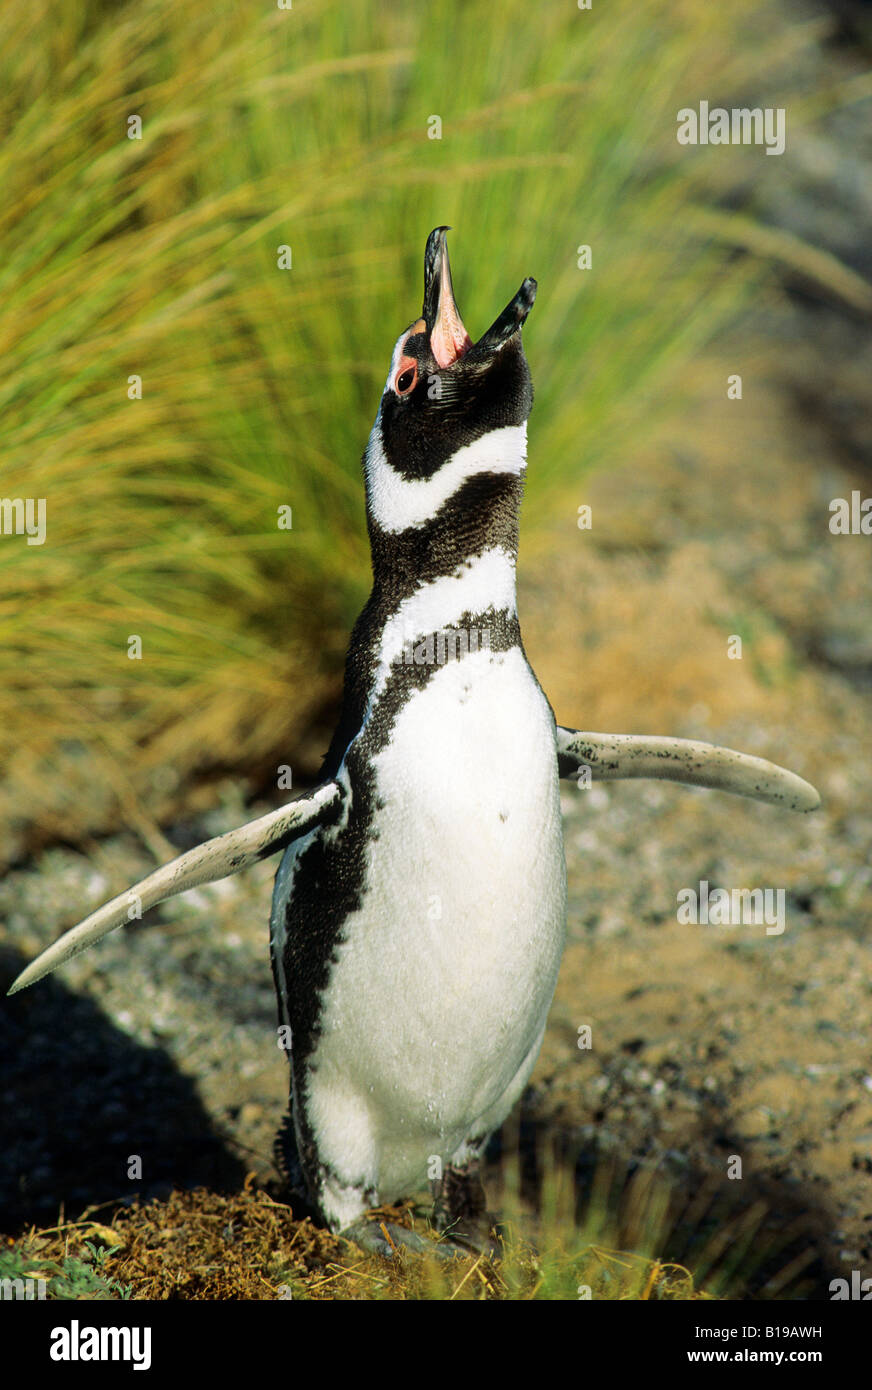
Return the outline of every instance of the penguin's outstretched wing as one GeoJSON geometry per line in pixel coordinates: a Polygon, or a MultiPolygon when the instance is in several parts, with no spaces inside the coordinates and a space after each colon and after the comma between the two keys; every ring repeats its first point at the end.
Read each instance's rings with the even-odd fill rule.
{"type": "Polygon", "coordinates": [[[812,811],[820,805],[820,797],[815,788],[795,774],[769,761],[708,743],[678,738],[576,731],[556,726],[559,775],[565,778],[574,777],[583,766],[590,766],[592,780],[611,780],[637,778],[658,778],[725,791],[799,811],[812,811]]]}
{"type": "Polygon", "coordinates": [[[32,984],[95,943],[108,933],[129,920],[129,910],[135,901],[138,916],[158,903],[200,885],[228,877],[279,851],[320,824],[342,793],[338,783],[327,782],[309,796],[298,799],[236,829],[209,840],[179,856],[107,903],[61,936],[21,972],[8,991],[9,996],[32,984]]]}

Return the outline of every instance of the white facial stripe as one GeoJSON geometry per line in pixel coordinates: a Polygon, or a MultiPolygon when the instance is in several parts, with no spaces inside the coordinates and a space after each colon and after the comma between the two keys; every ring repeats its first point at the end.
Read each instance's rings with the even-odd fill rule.
{"type": "Polygon", "coordinates": [[[396,372],[398,368],[400,359],[404,354],[403,350],[408,333],[407,331],[398,339],[393,352],[389,371],[385,385],[385,391],[392,389],[396,372]]]}
{"type": "Polygon", "coordinates": [[[405,331],[396,342],[392,355],[391,364],[385,385],[385,391],[395,389],[394,384],[396,375],[401,358],[405,355],[405,343],[412,334],[414,326],[405,331]]]}
{"type": "Polygon", "coordinates": [[[371,515],[382,530],[393,533],[426,524],[444,503],[449,500],[468,478],[481,474],[506,474],[520,477],[526,466],[527,424],[498,428],[456,451],[430,479],[404,480],[390,465],[383,451],[380,423],[377,419],[366,451],[365,466],[371,515]]]}

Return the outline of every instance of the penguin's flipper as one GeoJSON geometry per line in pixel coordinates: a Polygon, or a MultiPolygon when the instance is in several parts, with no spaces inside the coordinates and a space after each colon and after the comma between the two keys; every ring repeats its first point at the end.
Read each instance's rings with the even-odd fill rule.
{"type": "Polygon", "coordinates": [[[703,742],[678,738],[576,731],[558,726],[556,731],[559,775],[572,779],[584,765],[590,768],[592,780],[611,780],[637,778],[658,778],[725,791],[799,811],[812,811],[820,805],[820,796],[813,786],[795,774],[767,760],[703,742]]]}
{"type": "Polygon", "coordinates": [[[228,877],[282,850],[293,841],[317,827],[342,794],[337,782],[329,781],[308,796],[300,798],[236,829],[209,840],[179,856],[107,903],[61,936],[21,972],[8,991],[9,996],[32,984],[95,943],[111,931],[128,921],[130,906],[137,906],[137,917],[160,902],[200,885],[228,877]]]}

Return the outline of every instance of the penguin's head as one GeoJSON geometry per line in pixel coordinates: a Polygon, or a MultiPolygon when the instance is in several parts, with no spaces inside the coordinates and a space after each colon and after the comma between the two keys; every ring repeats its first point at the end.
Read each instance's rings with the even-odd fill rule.
{"type": "Polygon", "coordinates": [[[447,227],[438,227],[428,237],[425,254],[424,300],[421,314],[401,334],[394,347],[390,369],[364,460],[370,521],[387,533],[425,525],[468,479],[483,474],[508,474],[519,480],[526,462],[526,422],[534,397],[520,332],[535,299],[536,281],[528,277],[500,315],[475,343],[467,333],[454,297],[446,243],[447,227]]]}

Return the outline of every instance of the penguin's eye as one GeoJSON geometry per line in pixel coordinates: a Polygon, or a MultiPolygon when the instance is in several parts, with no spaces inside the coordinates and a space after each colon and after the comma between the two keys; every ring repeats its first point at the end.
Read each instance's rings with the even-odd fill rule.
{"type": "Polygon", "coordinates": [[[417,366],[411,366],[402,371],[396,379],[395,386],[397,394],[401,395],[408,394],[413,388],[417,381],[417,366]]]}

